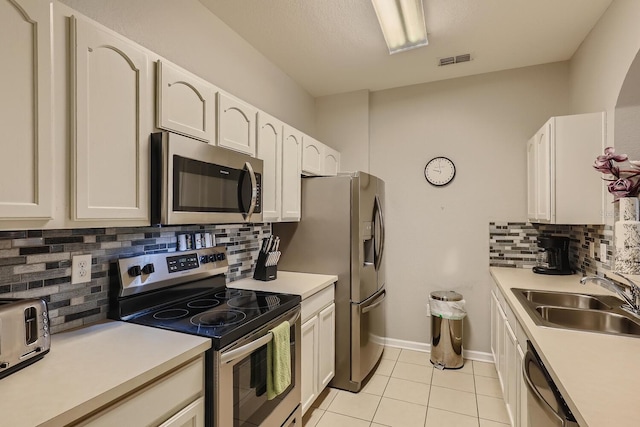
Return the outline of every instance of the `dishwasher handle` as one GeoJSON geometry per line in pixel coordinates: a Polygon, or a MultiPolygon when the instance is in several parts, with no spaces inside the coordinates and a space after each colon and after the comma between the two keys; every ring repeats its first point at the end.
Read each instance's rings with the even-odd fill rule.
{"type": "Polygon", "coordinates": [[[579,425],[563,414],[556,411],[544,398],[533,383],[529,370],[529,364],[532,363],[543,373],[544,368],[538,364],[536,357],[529,350],[525,355],[522,367],[522,374],[525,381],[525,384],[529,392],[527,396],[535,401],[537,407],[546,413],[549,417],[557,422],[553,424],[555,425],[564,427],[575,426],[579,425]]]}

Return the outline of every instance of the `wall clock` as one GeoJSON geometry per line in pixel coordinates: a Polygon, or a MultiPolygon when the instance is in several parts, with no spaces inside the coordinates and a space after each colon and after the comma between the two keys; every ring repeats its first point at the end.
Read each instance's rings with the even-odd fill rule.
{"type": "Polygon", "coordinates": [[[454,179],[456,171],[454,163],[450,159],[440,156],[430,160],[425,167],[424,174],[427,181],[434,186],[444,186],[450,183],[454,179]]]}

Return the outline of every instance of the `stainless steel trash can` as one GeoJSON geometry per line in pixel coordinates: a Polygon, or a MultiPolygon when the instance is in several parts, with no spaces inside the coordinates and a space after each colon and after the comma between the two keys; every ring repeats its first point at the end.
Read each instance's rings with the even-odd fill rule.
{"type": "MultiPolygon", "coordinates": [[[[460,316],[459,311],[455,317],[462,317],[453,319],[436,312],[431,308],[431,328],[432,334],[430,362],[439,368],[454,369],[458,369],[463,367],[464,363],[462,355],[463,323],[463,319],[464,315],[460,316]]],[[[435,291],[430,294],[430,297],[441,305],[440,301],[445,304],[449,302],[463,301],[463,296],[457,292],[451,291],[435,291]]]]}

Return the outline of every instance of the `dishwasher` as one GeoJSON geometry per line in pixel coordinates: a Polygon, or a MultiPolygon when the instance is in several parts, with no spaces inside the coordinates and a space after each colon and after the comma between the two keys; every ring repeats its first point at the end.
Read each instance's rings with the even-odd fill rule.
{"type": "Polygon", "coordinates": [[[527,341],[527,352],[524,359],[523,368],[523,375],[527,389],[528,427],[575,427],[579,426],[559,391],[555,385],[544,365],[530,341],[527,341]]]}

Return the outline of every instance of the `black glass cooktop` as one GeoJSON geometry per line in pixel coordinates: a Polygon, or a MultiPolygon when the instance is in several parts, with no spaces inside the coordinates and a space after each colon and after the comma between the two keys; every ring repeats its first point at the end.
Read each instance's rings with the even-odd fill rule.
{"type": "Polygon", "coordinates": [[[130,316],[125,320],[135,323],[213,338],[213,348],[217,350],[222,348],[298,305],[301,300],[299,295],[284,294],[223,288],[217,288],[208,293],[202,293],[195,297],[130,316]]]}

